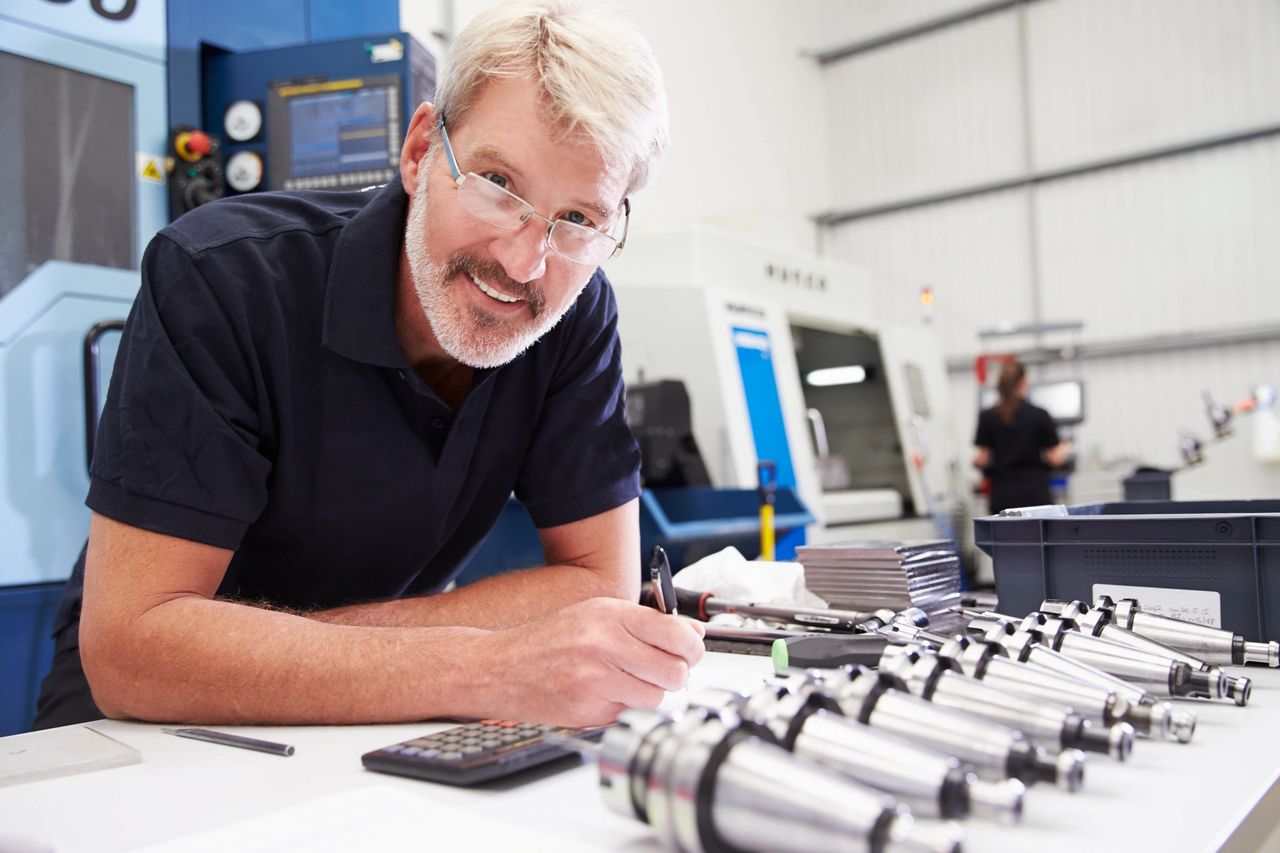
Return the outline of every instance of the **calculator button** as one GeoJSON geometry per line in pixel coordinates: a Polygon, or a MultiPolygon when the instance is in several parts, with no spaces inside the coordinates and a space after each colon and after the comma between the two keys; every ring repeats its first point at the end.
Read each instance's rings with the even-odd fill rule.
{"type": "Polygon", "coordinates": [[[463,757],[461,752],[450,750],[441,753],[438,757],[440,760],[449,761],[455,761],[459,760],[463,757]]]}
{"type": "Polygon", "coordinates": [[[475,755],[480,753],[484,750],[478,745],[464,745],[459,751],[464,755],[475,755]]]}

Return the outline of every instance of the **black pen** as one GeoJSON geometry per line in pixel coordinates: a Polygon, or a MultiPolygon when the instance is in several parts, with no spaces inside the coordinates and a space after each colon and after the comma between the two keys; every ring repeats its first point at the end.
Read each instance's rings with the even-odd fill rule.
{"type": "Polygon", "coordinates": [[[672,573],[668,559],[664,549],[659,545],[654,545],[651,551],[649,560],[650,580],[650,588],[656,607],[661,612],[677,616],[677,596],[673,581],[672,573]]]}
{"type": "Polygon", "coordinates": [[[282,756],[290,756],[294,754],[294,747],[290,745],[200,728],[171,728],[163,727],[160,732],[164,733],[219,744],[269,753],[282,756]]]}

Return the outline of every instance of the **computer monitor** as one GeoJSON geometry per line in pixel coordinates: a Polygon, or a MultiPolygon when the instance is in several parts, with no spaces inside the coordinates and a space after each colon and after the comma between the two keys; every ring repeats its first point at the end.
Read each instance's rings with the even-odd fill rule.
{"type": "Polygon", "coordinates": [[[401,117],[401,75],[382,76],[275,85],[268,91],[267,109],[271,130],[269,142],[270,163],[269,182],[271,189],[308,189],[353,188],[384,183],[396,175],[403,132],[401,117]]]}
{"type": "MultiPolygon", "coordinates": [[[[1031,403],[1046,410],[1058,426],[1076,425],[1083,422],[1085,416],[1083,382],[1079,380],[1057,380],[1030,384],[1028,390],[1028,397],[1031,403]]],[[[995,405],[999,399],[997,390],[990,386],[980,386],[980,409],[988,409],[995,405]]]]}

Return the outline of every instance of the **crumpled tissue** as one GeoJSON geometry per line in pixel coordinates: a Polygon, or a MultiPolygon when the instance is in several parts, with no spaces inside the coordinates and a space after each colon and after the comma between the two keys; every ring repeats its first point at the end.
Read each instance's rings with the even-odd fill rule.
{"type": "Polygon", "coordinates": [[[827,602],[806,589],[803,565],[796,562],[777,562],[749,561],[734,547],[730,546],[708,556],[676,573],[673,578],[675,586],[682,589],[708,592],[727,601],[765,605],[828,608],[827,602]]]}

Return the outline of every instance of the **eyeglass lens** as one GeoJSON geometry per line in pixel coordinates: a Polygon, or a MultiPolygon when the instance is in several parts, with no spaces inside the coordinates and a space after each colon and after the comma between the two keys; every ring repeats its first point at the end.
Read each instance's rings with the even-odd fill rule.
{"type": "MultiPolygon", "coordinates": [[[[472,214],[496,226],[512,230],[519,227],[536,215],[534,209],[526,202],[495,184],[473,173],[468,173],[459,188],[459,198],[472,214]]],[[[549,244],[554,251],[575,261],[598,262],[609,256],[617,243],[610,235],[594,229],[563,220],[556,220],[550,227],[549,244]]]]}

